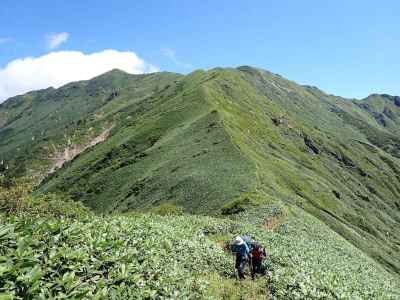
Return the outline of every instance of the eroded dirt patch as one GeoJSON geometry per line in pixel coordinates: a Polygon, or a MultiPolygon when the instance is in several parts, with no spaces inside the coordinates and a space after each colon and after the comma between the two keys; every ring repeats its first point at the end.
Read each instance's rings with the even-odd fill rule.
{"type": "Polygon", "coordinates": [[[57,152],[50,158],[54,163],[52,167],[48,172],[49,174],[54,173],[57,169],[62,167],[64,163],[73,159],[78,155],[87,149],[105,141],[108,137],[113,126],[109,126],[111,127],[106,128],[102,133],[91,140],[87,144],[81,145],[73,145],[64,149],[63,151],[57,152]]]}
{"type": "Polygon", "coordinates": [[[282,222],[278,217],[268,217],[270,218],[266,218],[262,226],[265,228],[269,230],[274,230],[283,223],[282,222]]]}

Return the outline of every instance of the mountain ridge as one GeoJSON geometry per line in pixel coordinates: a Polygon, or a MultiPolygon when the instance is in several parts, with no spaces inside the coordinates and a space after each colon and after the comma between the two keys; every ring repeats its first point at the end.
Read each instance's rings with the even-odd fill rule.
{"type": "Polygon", "coordinates": [[[113,213],[147,209],[167,203],[183,207],[187,212],[217,215],[245,210],[249,207],[273,203],[299,207],[320,220],[393,273],[400,274],[400,261],[396,257],[400,244],[400,140],[397,136],[400,123],[400,108],[395,103],[396,96],[374,94],[362,100],[351,100],[326,94],[319,89],[301,86],[274,73],[247,66],[235,68],[217,68],[206,71],[200,70],[184,75],[167,72],[128,76],[123,72],[114,70],[83,83],[71,83],[59,89],[49,89],[20,96],[20,106],[0,105],[0,116],[0,158],[9,166],[0,170],[8,178],[29,175],[39,176],[42,181],[36,193],[57,192],[66,193],[100,213],[113,213]],[[104,141],[86,149],[46,178],[46,173],[52,166],[49,157],[74,145],[83,145],[111,126],[110,134],[104,141]]]}
{"type": "MultiPolygon", "coordinates": [[[[55,90],[64,88],[70,85],[86,82],[94,80],[98,78],[106,77],[116,75],[122,75],[127,77],[134,76],[145,76],[153,74],[174,74],[184,76],[184,74],[166,71],[162,71],[149,73],[137,74],[132,74],[118,68],[115,68],[96,76],[90,79],[84,80],[73,81],[65,84],[57,88],[51,87],[35,90],[29,91],[25,93],[13,96],[6,99],[0,103],[0,107],[9,105],[15,98],[19,98],[28,95],[32,93],[44,92],[50,90],[55,90]]],[[[311,84],[298,84],[301,86],[309,89],[316,90],[329,96],[338,97],[352,101],[354,100],[361,101],[365,100],[371,97],[378,96],[385,98],[389,100],[393,99],[394,100],[400,101],[400,96],[383,93],[373,93],[363,98],[351,98],[343,96],[328,93],[316,86],[311,84]]],[[[267,72],[273,75],[284,79],[284,77],[278,73],[274,73],[268,70],[249,65],[240,65],[240,66],[229,68],[228,69],[236,69],[238,70],[251,69],[259,71],[267,72]]],[[[226,67],[216,67],[208,70],[211,71],[217,69],[227,69],[226,67]]],[[[196,69],[190,73],[205,71],[204,69],[196,69]]]]}

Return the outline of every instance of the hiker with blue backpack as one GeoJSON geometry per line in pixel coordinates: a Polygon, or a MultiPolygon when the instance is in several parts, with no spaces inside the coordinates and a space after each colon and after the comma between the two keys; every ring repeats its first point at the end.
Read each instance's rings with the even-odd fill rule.
{"type": "Polygon", "coordinates": [[[258,243],[254,242],[250,237],[246,236],[237,236],[234,241],[232,247],[232,252],[236,254],[235,269],[237,270],[240,281],[241,280],[245,279],[245,267],[248,262],[251,270],[252,279],[254,280],[257,273],[262,273],[262,262],[266,255],[265,249],[258,243]]]}
{"type": "Polygon", "coordinates": [[[250,259],[250,249],[246,242],[245,242],[241,236],[237,236],[232,246],[232,252],[236,254],[236,258],[235,267],[237,269],[239,278],[240,280],[245,279],[244,270],[247,263],[250,259]]]}

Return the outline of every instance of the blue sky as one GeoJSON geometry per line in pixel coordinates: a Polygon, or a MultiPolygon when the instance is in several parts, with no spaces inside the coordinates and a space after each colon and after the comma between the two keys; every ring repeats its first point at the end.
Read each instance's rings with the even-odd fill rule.
{"type": "Polygon", "coordinates": [[[199,68],[206,69],[218,66],[252,65],[269,70],[301,83],[315,85],[329,93],[347,97],[361,98],[375,92],[400,95],[400,16],[400,1],[262,1],[160,1],[95,1],[91,0],[47,1],[30,1],[2,0],[0,11],[0,80],[7,81],[8,97],[22,76],[11,79],[13,72],[7,70],[7,64],[16,59],[44,56],[51,52],[66,51],[78,51],[86,54],[97,53],[109,48],[122,52],[133,52],[148,65],[138,68],[138,72],[158,69],[186,73],[199,68]]]}

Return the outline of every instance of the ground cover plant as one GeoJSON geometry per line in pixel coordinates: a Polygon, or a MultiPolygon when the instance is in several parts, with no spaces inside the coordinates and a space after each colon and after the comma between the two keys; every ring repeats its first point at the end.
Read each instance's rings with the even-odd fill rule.
{"type": "MultiPolygon", "coordinates": [[[[79,218],[3,215],[0,224],[0,297],[4,299],[219,299],[327,299],[395,299],[400,296],[394,277],[360,251],[312,217],[299,215],[273,229],[262,227],[265,214],[259,212],[272,212],[270,207],[252,214],[251,220],[256,220],[253,214],[258,214],[260,223],[198,216],[162,216],[151,214],[135,214],[109,217],[87,216],[79,218]],[[246,233],[266,245],[269,257],[265,265],[268,275],[253,282],[249,279],[242,283],[235,279],[231,254],[224,249],[224,244],[240,233],[246,233]]],[[[271,217],[282,216],[275,208],[271,217]]]]}

